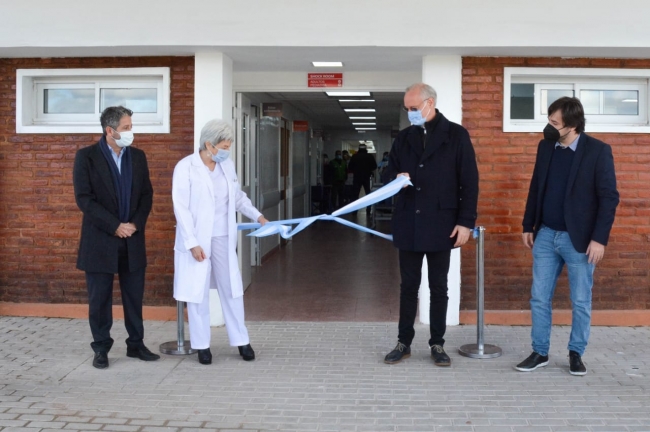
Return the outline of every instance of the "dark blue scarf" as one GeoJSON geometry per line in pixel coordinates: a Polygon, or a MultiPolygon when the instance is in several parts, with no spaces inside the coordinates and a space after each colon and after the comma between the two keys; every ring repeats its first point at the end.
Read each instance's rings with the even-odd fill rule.
{"type": "Polygon", "coordinates": [[[112,149],[108,146],[105,135],[101,137],[99,144],[102,152],[109,165],[116,195],[118,199],[119,213],[119,218],[122,223],[129,223],[131,193],[133,177],[133,170],[131,160],[130,149],[126,147],[122,149],[121,166],[119,171],[111,153],[112,149]]]}

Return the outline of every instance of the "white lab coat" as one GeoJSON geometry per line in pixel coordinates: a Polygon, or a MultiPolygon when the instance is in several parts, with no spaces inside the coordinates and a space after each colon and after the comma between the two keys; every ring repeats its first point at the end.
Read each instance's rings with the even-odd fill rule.
{"type": "MultiPolygon", "coordinates": [[[[211,242],[215,212],[214,189],[213,182],[206,167],[197,151],[179,161],[174,170],[172,185],[172,196],[174,212],[176,217],[176,236],[174,250],[174,298],[180,302],[202,303],[206,289],[217,289],[211,285],[210,271],[211,242]],[[195,261],[190,249],[200,245],[208,258],[201,262],[195,261]]],[[[228,255],[231,296],[235,298],[243,296],[243,289],[236,251],[237,236],[236,210],[255,222],[262,215],[252,204],[250,200],[240,187],[232,160],[228,159],[221,163],[228,185],[228,229],[229,251],[228,255]]]]}

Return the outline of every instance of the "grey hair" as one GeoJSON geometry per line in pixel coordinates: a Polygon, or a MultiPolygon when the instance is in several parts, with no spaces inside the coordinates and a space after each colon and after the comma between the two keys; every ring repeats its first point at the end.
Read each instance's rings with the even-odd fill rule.
{"type": "Polygon", "coordinates": [[[431,98],[434,100],[434,107],[437,103],[437,93],[434,88],[429,85],[425,83],[417,83],[410,86],[406,89],[405,93],[408,93],[409,91],[419,89],[422,99],[425,100],[431,98]]]}
{"type": "Polygon", "coordinates": [[[106,127],[110,127],[116,131],[121,120],[125,116],[132,117],[133,113],[131,110],[122,106],[114,106],[112,107],[107,107],[102,113],[100,117],[100,121],[103,135],[106,135],[106,127]]]}
{"type": "Polygon", "coordinates": [[[213,119],[206,123],[201,130],[199,150],[206,150],[206,142],[210,142],[214,146],[223,141],[234,141],[234,136],[232,128],[228,122],[218,119],[213,119]]]}

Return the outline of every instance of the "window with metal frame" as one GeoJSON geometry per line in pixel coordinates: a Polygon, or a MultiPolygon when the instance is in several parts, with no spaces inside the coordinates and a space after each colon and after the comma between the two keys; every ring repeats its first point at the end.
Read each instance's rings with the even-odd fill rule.
{"type": "Polygon", "coordinates": [[[101,132],[99,117],[104,108],[121,105],[133,110],[134,114],[132,119],[135,131],[149,133],[169,133],[169,68],[121,68],[115,69],[35,70],[19,70],[17,74],[17,133],[78,133],[101,132]]]}
{"type": "Polygon", "coordinates": [[[547,122],[548,106],[560,97],[566,96],[579,98],[584,106],[588,132],[619,132],[646,133],[650,132],[648,113],[649,98],[648,94],[650,70],[587,69],[529,68],[504,68],[504,99],[503,128],[504,132],[540,132],[547,122]]]}

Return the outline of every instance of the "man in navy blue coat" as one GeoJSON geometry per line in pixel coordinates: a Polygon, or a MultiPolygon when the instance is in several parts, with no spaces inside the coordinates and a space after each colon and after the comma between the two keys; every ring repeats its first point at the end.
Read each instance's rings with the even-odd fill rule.
{"type": "Polygon", "coordinates": [[[523,243],[533,251],[533,281],[531,290],[532,340],[533,354],[515,367],[519,371],[528,372],[547,365],[552,319],[552,300],[557,280],[565,263],[567,268],[572,306],[572,328],[569,343],[569,370],[572,375],[586,375],[586,368],[581,358],[588,343],[590,326],[593,273],[596,265],[603,257],[615,216],[616,208],[619,202],[612,151],[610,146],[585,134],[585,119],[583,107],[577,98],[562,97],[548,107],[548,124],[544,130],[544,138],[539,144],[523,221],[523,243]]]}
{"type": "Polygon", "coordinates": [[[127,347],[127,356],[147,361],[157,360],[160,356],[148,350],[143,342],[144,331],[142,314],[146,264],[145,227],[152,205],[153,192],[145,153],[141,150],[130,146],[133,141],[132,122],[133,111],[121,106],[105,108],[100,118],[103,134],[99,142],[79,150],[75,156],[73,182],[76,202],[83,214],[77,268],[86,272],[86,277],[89,300],[89,322],[93,339],[91,346],[94,352],[93,366],[103,370],[109,366],[108,354],[114,342],[110,335],[112,324],[112,299],[114,273],[118,274],[119,278],[125,325],[129,336],[126,341],[127,347]]]}
{"type": "Polygon", "coordinates": [[[451,249],[462,246],[468,241],[477,217],[478,173],[474,151],[468,132],[463,127],[448,120],[436,109],[437,96],[435,90],[427,84],[420,83],[407,88],[404,98],[404,109],[408,111],[411,126],[402,130],[394,141],[389,157],[387,177],[391,180],[400,175],[409,177],[413,185],[404,188],[396,197],[392,223],[394,244],[399,250],[401,284],[399,329],[397,346],[385,358],[385,363],[394,364],[410,356],[410,346],[414,336],[414,325],[418,304],[418,292],[421,280],[421,271],[424,255],[427,259],[430,294],[430,334],[429,345],[434,364],[438,366],[450,366],[451,360],[444,350],[448,296],[447,276],[450,265],[451,249]]]}

